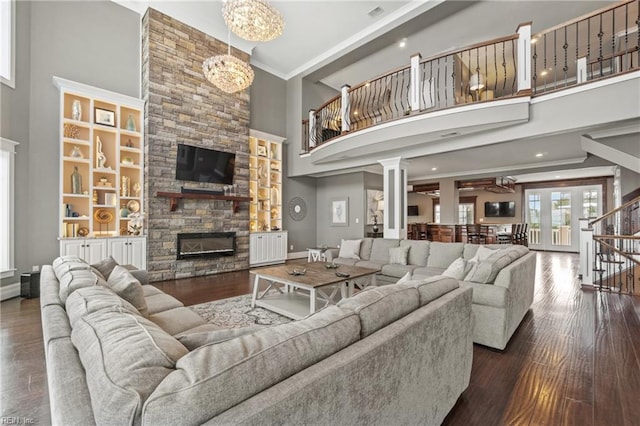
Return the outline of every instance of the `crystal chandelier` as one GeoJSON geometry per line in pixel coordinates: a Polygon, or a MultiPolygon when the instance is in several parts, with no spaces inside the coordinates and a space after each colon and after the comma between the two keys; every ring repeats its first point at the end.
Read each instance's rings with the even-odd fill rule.
{"type": "Polygon", "coordinates": [[[278,11],[265,0],[227,0],[223,7],[223,16],[227,25],[233,33],[242,38],[251,41],[270,41],[282,34],[284,27],[284,20],[278,11]]]}
{"type": "Polygon", "coordinates": [[[205,76],[210,82],[223,91],[227,93],[234,93],[244,90],[252,84],[254,77],[254,72],[248,64],[241,60],[231,55],[230,48],[230,44],[228,44],[228,53],[224,55],[217,55],[206,59],[203,63],[203,71],[205,76]]]}

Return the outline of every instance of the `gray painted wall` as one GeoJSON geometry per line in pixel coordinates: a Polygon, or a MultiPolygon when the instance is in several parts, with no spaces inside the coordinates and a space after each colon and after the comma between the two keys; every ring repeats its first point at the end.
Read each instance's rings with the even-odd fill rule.
{"type": "Polygon", "coordinates": [[[15,264],[18,271],[14,276],[1,280],[0,285],[4,286],[18,281],[19,273],[29,271],[30,266],[27,260],[28,242],[25,238],[29,223],[28,214],[30,203],[27,191],[29,179],[29,120],[30,78],[31,74],[30,61],[30,24],[31,2],[16,2],[16,68],[15,89],[0,83],[0,136],[21,143],[16,149],[15,166],[15,179],[17,183],[15,193],[14,206],[15,248],[15,264]]]}
{"type": "Polygon", "coordinates": [[[254,66],[253,68],[255,75],[254,81],[250,88],[250,128],[256,130],[283,137],[285,137],[287,128],[286,104],[286,82],[279,78],[261,69],[254,66]]]}
{"type": "Polygon", "coordinates": [[[3,135],[21,142],[17,164],[19,170],[16,185],[16,262],[19,272],[31,271],[31,266],[49,263],[58,255],[57,225],[59,208],[58,196],[59,168],[59,91],[53,86],[52,77],[57,76],[132,96],[140,96],[140,22],[138,14],[112,2],[74,2],[52,1],[48,2],[18,2],[17,90],[5,100],[6,87],[2,89],[3,135]],[[5,120],[10,122],[6,133],[5,120]],[[10,110],[9,117],[4,116],[10,110]]]}
{"type": "Polygon", "coordinates": [[[363,223],[365,218],[364,213],[365,204],[364,181],[364,172],[319,178],[317,184],[317,194],[316,199],[318,208],[317,215],[317,245],[335,246],[340,243],[342,239],[350,239],[361,238],[365,236],[363,223]],[[344,199],[348,197],[348,226],[332,226],[330,222],[330,215],[331,201],[335,199],[344,199]],[[357,218],[360,223],[355,223],[357,218]]]}

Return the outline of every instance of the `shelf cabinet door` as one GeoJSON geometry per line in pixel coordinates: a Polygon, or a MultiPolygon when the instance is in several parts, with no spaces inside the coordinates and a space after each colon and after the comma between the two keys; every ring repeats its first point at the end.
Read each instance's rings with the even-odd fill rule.
{"type": "Polygon", "coordinates": [[[146,248],[146,237],[139,237],[137,238],[128,238],[128,255],[129,264],[133,265],[139,269],[147,269],[146,248]]]}
{"type": "Polygon", "coordinates": [[[94,240],[85,240],[85,255],[84,260],[91,264],[97,263],[105,259],[108,255],[107,247],[107,243],[105,239],[96,239],[94,240]]]}
{"type": "Polygon", "coordinates": [[[118,238],[114,239],[109,239],[109,254],[118,264],[123,265],[129,264],[128,254],[128,250],[127,240],[123,238],[118,238]]]}
{"type": "Polygon", "coordinates": [[[85,259],[85,240],[80,240],[75,239],[71,240],[60,240],[60,256],[76,256],[82,259],[85,259]]]}

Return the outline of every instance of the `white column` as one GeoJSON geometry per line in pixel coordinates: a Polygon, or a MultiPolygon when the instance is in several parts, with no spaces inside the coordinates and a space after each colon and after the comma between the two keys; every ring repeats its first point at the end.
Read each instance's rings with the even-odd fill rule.
{"type": "Polygon", "coordinates": [[[580,236],[580,247],[579,252],[580,256],[579,261],[579,273],[581,277],[582,285],[593,285],[593,269],[595,265],[594,259],[593,230],[588,225],[590,219],[579,218],[580,236]]]}
{"type": "Polygon", "coordinates": [[[309,121],[308,132],[309,148],[314,148],[316,145],[316,110],[310,110],[309,113],[309,121]]]}
{"type": "Polygon", "coordinates": [[[410,85],[410,96],[409,96],[411,111],[414,112],[420,111],[420,101],[421,85],[423,84],[420,77],[420,66],[421,54],[418,53],[411,56],[411,62],[410,85]]]}
{"type": "Polygon", "coordinates": [[[587,59],[586,57],[582,57],[577,60],[577,82],[578,84],[583,83],[587,81],[587,59]]]}
{"type": "Polygon", "coordinates": [[[518,25],[517,32],[519,36],[517,48],[517,85],[518,93],[531,90],[531,22],[518,25]]]}
{"type": "Polygon", "coordinates": [[[350,86],[345,84],[341,88],[341,121],[342,123],[341,128],[342,132],[348,132],[350,129],[350,103],[349,92],[350,86]]]}
{"type": "Polygon", "coordinates": [[[377,161],[383,166],[384,186],[384,220],[383,229],[385,238],[406,238],[407,218],[407,211],[406,207],[407,197],[407,170],[408,162],[400,157],[396,157],[377,161]]]}

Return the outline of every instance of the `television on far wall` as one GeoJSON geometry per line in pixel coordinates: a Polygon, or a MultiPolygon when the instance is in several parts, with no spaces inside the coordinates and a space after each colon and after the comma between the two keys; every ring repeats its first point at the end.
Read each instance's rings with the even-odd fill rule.
{"type": "Polygon", "coordinates": [[[176,167],[176,179],[181,180],[212,183],[229,184],[233,183],[235,163],[235,153],[225,152],[182,144],[178,144],[176,167]]]}
{"type": "Polygon", "coordinates": [[[417,205],[408,205],[407,208],[407,215],[410,216],[419,216],[419,210],[417,205]]]}
{"type": "Polygon", "coordinates": [[[515,209],[515,201],[505,201],[503,202],[485,202],[485,217],[515,217],[516,214],[515,209]]]}

